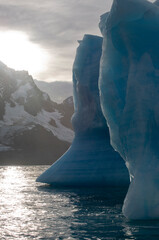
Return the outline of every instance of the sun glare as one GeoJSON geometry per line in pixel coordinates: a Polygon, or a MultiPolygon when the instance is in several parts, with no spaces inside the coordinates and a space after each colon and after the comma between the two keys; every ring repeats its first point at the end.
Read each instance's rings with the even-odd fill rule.
{"type": "Polygon", "coordinates": [[[49,60],[49,54],[37,44],[32,43],[29,39],[29,38],[26,33],[15,31],[8,31],[6,32],[0,32],[0,61],[1,61],[9,67],[10,67],[16,70],[27,70],[30,74],[34,76],[39,75],[39,73],[44,71],[47,70],[47,64],[49,60]]]}

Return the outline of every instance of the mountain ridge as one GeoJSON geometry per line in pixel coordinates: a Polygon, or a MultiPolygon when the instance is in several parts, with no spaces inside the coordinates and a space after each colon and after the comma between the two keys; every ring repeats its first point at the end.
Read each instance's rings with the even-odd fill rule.
{"type": "Polygon", "coordinates": [[[73,86],[72,82],[57,81],[53,82],[46,82],[33,79],[35,83],[39,89],[44,91],[45,92],[50,96],[51,100],[56,102],[60,104],[61,103],[66,99],[71,96],[73,95],[73,86]]]}
{"type": "Polygon", "coordinates": [[[37,164],[49,164],[53,162],[66,151],[72,141],[74,134],[70,122],[71,114],[73,114],[73,100],[68,103],[66,102],[59,104],[51,100],[49,95],[38,88],[34,82],[33,78],[29,75],[27,71],[16,71],[13,69],[9,68],[4,64],[0,62],[0,164],[4,164],[11,161],[13,164],[19,162],[18,158],[23,158],[22,164],[30,164],[30,160],[37,164]]]}

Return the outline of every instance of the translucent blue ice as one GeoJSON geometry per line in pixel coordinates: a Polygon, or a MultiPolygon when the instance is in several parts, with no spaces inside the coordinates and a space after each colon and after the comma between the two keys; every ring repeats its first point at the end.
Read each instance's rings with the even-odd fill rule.
{"type": "Polygon", "coordinates": [[[73,67],[73,79],[75,112],[72,119],[72,123],[75,131],[75,138],[69,150],[45,172],[37,179],[38,182],[42,182],[52,184],[55,186],[103,186],[107,185],[116,186],[128,186],[129,180],[128,172],[124,162],[118,154],[113,149],[110,144],[110,139],[107,125],[101,110],[98,87],[99,67],[100,60],[102,49],[102,38],[97,36],[85,35],[82,41],[79,41],[79,45],[73,67]]]}
{"type": "Polygon", "coordinates": [[[159,131],[159,14],[158,1],[154,4],[145,0],[114,0],[110,13],[104,14],[101,18],[100,27],[104,38],[103,43],[103,50],[100,69],[100,78],[99,82],[101,94],[101,102],[104,115],[106,117],[110,132],[112,146],[117,150],[124,159],[129,170],[131,182],[123,207],[123,213],[130,219],[148,219],[159,218],[159,139],[158,135],[159,131]]]}

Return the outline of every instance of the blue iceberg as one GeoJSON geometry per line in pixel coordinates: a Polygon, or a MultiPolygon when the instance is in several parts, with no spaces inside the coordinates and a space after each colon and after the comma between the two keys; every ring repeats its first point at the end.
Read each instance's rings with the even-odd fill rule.
{"type": "Polygon", "coordinates": [[[159,129],[159,44],[159,1],[156,1],[154,4],[145,0],[114,0],[110,13],[107,13],[101,16],[100,28],[104,38],[103,43],[103,49],[100,68],[100,77],[99,81],[101,96],[101,103],[104,115],[106,117],[110,132],[111,139],[111,143],[115,150],[119,152],[122,157],[126,162],[129,172],[131,180],[130,186],[123,206],[123,212],[126,217],[130,219],[152,219],[159,218],[159,139],[158,135],[159,129]]]}
{"type": "Polygon", "coordinates": [[[79,45],[73,67],[73,76],[74,102],[75,112],[72,119],[72,123],[75,131],[75,137],[71,146],[68,151],[37,179],[36,181],[50,184],[54,186],[89,186],[93,187],[98,186],[128,186],[129,182],[129,177],[127,169],[123,160],[113,149],[110,144],[110,140],[108,128],[104,117],[101,110],[98,87],[99,69],[100,59],[102,51],[102,38],[97,36],[85,35],[82,41],[79,41],[79,45]]]}

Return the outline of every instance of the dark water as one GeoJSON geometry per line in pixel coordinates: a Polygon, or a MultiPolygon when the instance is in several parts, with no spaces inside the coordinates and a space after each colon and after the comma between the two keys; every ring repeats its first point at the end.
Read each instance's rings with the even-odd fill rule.
{"type": "Polygon", "coordinates": [[[125,219],[121,213],[122,201],[125,190],[123,189],[79,189],[54,189],[46,185],[35,183],[36,177],[48,167],[46,166],[28,166],[26,167],[0,167],[0,240],[4,239],[11,240],[15,239],[19,240],[40,239],[47,240],[51,239],[56,240],[70,239],[68,240],[79,239],[88,239],[86,240],[95,239],[97,240],[104,239],[112,240],[117,239],[140,239],[144,240],[159,239],[159,221],[147,221],[131,222],[125,219]]]}

